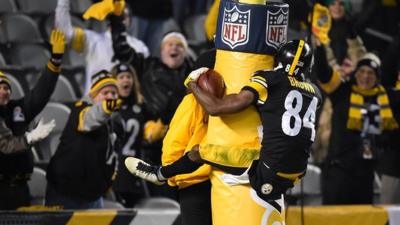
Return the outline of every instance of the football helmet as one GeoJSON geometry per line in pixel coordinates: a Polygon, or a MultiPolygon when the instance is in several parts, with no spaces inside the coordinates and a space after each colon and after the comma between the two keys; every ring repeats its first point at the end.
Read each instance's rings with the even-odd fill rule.
{"type": "Polygon", "coordinates": [[[303,40],[292,40],[282,45],[279,49],[275,59],[275,68],[283,69],[287,74],[293,76],[302,77],[304,73],[308,70],[312,62],[312,51],[310,45],[303,40]]]}

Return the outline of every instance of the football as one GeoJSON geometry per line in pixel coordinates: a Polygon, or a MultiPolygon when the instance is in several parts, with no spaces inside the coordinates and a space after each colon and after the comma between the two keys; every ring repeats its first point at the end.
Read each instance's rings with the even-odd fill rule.
{"type": "Polygon", "coordinates": [[[198,86],[203,90],[209,93],[210,93],[218,98],[222,98],[224,95],[225,91],[225,87],[224,82],[222,77],[219,73],[212,69],[209,69],[208,71],[200,75],[197,82],[198,86]]]}

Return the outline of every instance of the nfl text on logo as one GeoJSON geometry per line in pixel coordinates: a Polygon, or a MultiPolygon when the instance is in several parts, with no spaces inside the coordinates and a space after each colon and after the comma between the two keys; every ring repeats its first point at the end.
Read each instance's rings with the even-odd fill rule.
{"type": "Polygon", "coordinates": [[[222,41],[233,49],[237,46],[245,45],[249,41],[250,19],[250,10],[245,11],[241,11],[235,6],[231,9],[224,9],[224,12],[222,28],[222,41]]]}

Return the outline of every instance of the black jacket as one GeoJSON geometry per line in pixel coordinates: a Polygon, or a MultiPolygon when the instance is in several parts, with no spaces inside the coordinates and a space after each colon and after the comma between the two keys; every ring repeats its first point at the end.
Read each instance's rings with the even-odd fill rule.
{"type": "Polygon", "coordinates": [[[115,149],[119,148],[119,138],[124,135],[115,133],[114,120],[102,110],[101,104],[92,105],[92,104],[86,95],[84,100],[78,101],[72,109],[68,120],[60,139],[60,143],[55,154],[51,159],[47,171],[47,179],[50,185],[59,193],[77,200],[94,201],[103,195],[111,185],[113,176],[117,165],[117,155],[115,149]],[[82,117],[81,111],[86,110],[87,117],[82,117]]]}
{"type": "Polygon", "coordinates": [[[133,48],[126,44],[125,27],[122,22],[122,17],[111,16],[111,21],[113,45],[116,58],[121,61],[130,63],[135,69],[141,80],[142,90],[146,103],[147,111],[151,113],[153,117],[160,117],[164,124],[169,124],[176,109],[186,93],[186,89],[183,83],[188,74],[193,70],[193,62],[190,58],[185,59],[184,63],[177,69],[170,69],[159,59],[161,58],[153,57],[145,58],[142,54],[136,53],[133,48]]]}
{"type": "MultiPolygon", "coordinates": [[[[21,136],[25,134],[31,121],[39,114],[48,102],[57,82],[59,73],[51,71],[46,66],[46,69],[39,79],[34,89],[23,98],[16,100],[12,100],[6,105],[0,107],[0,117],[3,118],[6,125],[12,132],[13,136],[21,136]]],[[[32,173],[33,169],[33,156],[31,151],[22,151],[21,153],[11,154],[7,155],[0,153],[0,174],[11,176],[18,174],[23,174],[32,173]]]]}

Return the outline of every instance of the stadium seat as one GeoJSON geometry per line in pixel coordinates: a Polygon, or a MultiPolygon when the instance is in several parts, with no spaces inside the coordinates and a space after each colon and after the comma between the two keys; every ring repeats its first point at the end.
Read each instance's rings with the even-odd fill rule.
{"type": "Polygon", "coordinates": [[[19,5],[20,11],[30,14],[49,14],[54,12],[58,1],[54,0],[16,0],[17,4],[19,5]]]}
{"type": "Polygon", "coordinates": [[[48,162],[53,154],[54,154],[56,150],[60,140],[59,139],[62,133],[70,113],[70,109],[65,105],[61,103],[53,102],[49,102],[40,114],[36,116],[35,120],[36,124],[42,117],[45,123],[55,118],[56,126],[49,136],[44,140],[37,144],[35,147],[39,156],[40,160],[44,162],[48,162]]]}
{"type": "Polygon", "coordinates": [[[37,25],[33,19],[26,15],[20,14],[14,13],[16,14],[5,14],[1,16],[0,21],[2,21],[0,24],[0,37],[1,35],[0,41],[5,42],[28,43],[42,43],[43,41],[41,36],[37,25]]]}
{"type": "Polygon", "coordinates": [[[93,3],[91,0],[71,0],[70,4],[71,8],[71,12],[75,14],[79,14],[80,15],[84,13],[93,3]]]}
{"type": "Polygon", "coordinates": [[[17,10],[17,8],[15,3],[14,0],[0,0],[0,14],[14,12],[18,11],[17,10]]]}
{"type": "Polygon", "coordinates": [[[51,97],[51,101],[60,102],[72,102],[77,100],[77,97],[74,90],[72,85],[68,79],[64,76],[60,75],[56,85],[56,87],[51,97]]]}
{"type": "Polygon", "coordinates": [[[107,200],[109,199],[104,199],[103,201],[104,205],[104,209],[125,209],[125,207],[120,203],[115,201],[107,200]]]}
{"type": "Polygon", "coordinates": [[[44,203],[46,188],[47,182],[46,177],[46,173],[44,170],[37,167],[34,167],[33,172],[29,181],[28,180],[28,185],[30,190],[31,198],[31,204],[34,205],[44,205],[44,203]]]}
{"type": "Polygon", "coordinates": [[[178,209],[178,211],[180,207],[179,203],[172,199],[164,197],[149,197],[151,198],[146,198],[140,201],[136,206],[136,208],[145,209],[178,209]]]}
{"type": "Polygon", "coordinates": [[[41,70],[47,65],[47,61],[48,61],[50,57],[50,53],[46,48],[41,45],[37,44],[17,44],[12,47],[8,55],[9,56],[9,60],[12,65],[18,65],[25,68],[32,68],[37,70],[41,70]]]}
{"type": "Polygon", "coordinates": [[[0,52],[0,67],[3,67],[7,65],[7,64],[2,54],[0,52]]]}

